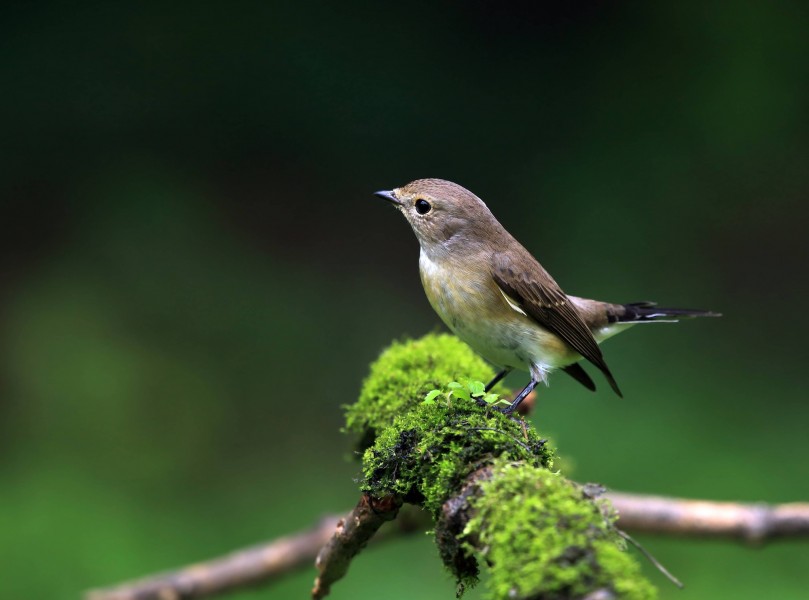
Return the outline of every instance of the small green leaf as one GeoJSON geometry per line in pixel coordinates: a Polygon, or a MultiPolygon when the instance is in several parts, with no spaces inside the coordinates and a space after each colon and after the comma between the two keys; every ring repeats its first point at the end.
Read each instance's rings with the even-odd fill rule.
{"type": "Polygon", "coordinates": [[[435,398],[439,396],[443,392],[438,389],[434,389],[427,393],[423,402],[425,404],[435,404],[435,398]]]}
{"type": "Polygon", "coordinates": [[[468,387],[473,397],[483,396],[485,392],[485,386],[482,382],[478,381],[468,381],[468,387]]]}
{"type": "Polygon", "coordinates": [[[458,389],[463,387],[461,384],[456,381],[452,381],[447,384],[447,387],[454,390],[454,389],[458,389]]]}
{"type": "Polygon", "coordinates": [[[456,397],[463,399],[467,401],[471,401],[471,397],[469,391],[462,387],[452,390],[451,394],[456,397]]]}
{"type": "Polygon", "coordinates": [[[490,404],[496,403],[497,402],[499,398],[499,394],[491,393],[487,393],[483,398],[484,401],[490,404]]]}

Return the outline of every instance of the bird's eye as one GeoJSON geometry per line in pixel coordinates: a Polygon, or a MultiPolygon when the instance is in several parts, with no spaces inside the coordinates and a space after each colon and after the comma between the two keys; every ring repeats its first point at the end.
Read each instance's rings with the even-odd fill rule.
{"type": "Polygon", "coordinates": [[[418,213],[422,215],[427,213],[432,209],[431,204],[427,201],[423,199],[418,199],[415,203],[415,208],[418,213]]]}

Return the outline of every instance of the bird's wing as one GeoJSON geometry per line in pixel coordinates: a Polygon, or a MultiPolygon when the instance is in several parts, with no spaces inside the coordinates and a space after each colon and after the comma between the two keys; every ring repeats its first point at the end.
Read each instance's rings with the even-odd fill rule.
{"type": "Polygon", "coordinates": [[[552,278],[540,265],[531,259],[536,268],[528,272],[519,269],[509,254],[499,253],[494,256],[492,263],[492,276],[495,282],[506,295],[518,303],[520,308],[539,324],[558,336],[571,347],[603,372],[616,394],[622,395],[604,359],[598,344],[576,308],[552,278]]]}

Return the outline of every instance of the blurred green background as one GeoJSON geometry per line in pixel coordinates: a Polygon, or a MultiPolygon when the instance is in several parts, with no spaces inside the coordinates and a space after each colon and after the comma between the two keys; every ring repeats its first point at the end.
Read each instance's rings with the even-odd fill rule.
{"type": "MultiPolygon", "coordinates": [[[[307,527],[323,514],[348,509],[358,498],[349,440],[340,434],[342,404],[354,400],[369,362],[393,339],[440,328],[417,279],[417,242],[403,219],[370,193],[422,177],[450,178],[475,191],[570,293],[618,301],[651,300],[723,311],[724,319],[640,328],[605,345],[606,356],[626,396],[618,400],[599,375],[595,395],[560,374],[541,395],[534,421],[559,444],[569,476],[622,490],[719,499],[774,502],[809,499],[806,356],[808,272],[809,37],[807,4],[783,2],[663,3],[330,2],[311,0],[294,3],[12,3],[0,22],[0,140],[0,596],[11,598],[72,598],[81,590],[196,561],[307,527]]],[[[639,537],[688,587],[679,592],[646,564],[664,599],[806,598],[808,545],[790,540],[756,550],[732,543],[639,537]]],[[[333,598],[453,598],[454,588],[427,536],[415,536],[363,553],[333,598]]],[[[314,573],[308,570],[269,588],[231,598],[306,598],[314,573]]]]}

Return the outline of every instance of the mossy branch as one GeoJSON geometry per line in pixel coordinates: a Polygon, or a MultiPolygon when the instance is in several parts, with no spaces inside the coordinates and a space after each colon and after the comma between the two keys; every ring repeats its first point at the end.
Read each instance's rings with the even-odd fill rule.
{"type": "Polygon", "coordinates": [[[358,434],[362,444],[369,444],[363,455],[363,494],[378,498],[394,497],[424,508],[433,516],[439,555],[458,583],[458,594],[477,583],[481,560],[489,566],[488,593],[489,598],[578,599],[605,592],[615,597],[640,600],[655,597],[655,590],[645,579],[614,526],[615,516],[609,504],[552,470],[553,452],[530,423],[504,415],[485,402],[445,396],[438,402],[422,401],[428,391],[458,377],[459,365],[483,380],[493,373],[455,337],[433,335],[388,349],[373,366],[358,403],[348,409],[348,428],[358,434]],[[432,374],[420,388],[408,390],[409,397],[402,397],[400,387],[406,382],[425,382],[425,372],[432,374]]]}
{"type": "MultiPolygon", "coordinates": [[[[352,516],[353,512],[323,517],[313,528],[286,536],[204,562],[108,588],[86,592],[86,600],[162,600],[166,598],[201,599],[230,593],[249,586],[266,585],[298,571],[312,568],[316,558],[334,534],[338,523],[352,516]]],[[[755,540],[759,543],[774,539],[809,537],[809,503],[793,503],[781,505],[750,504],[687,500],[608,492],[603,496],[610,500],[619,516],[617,526],[635,532],[654,532],[714,537],[721,535],[730,539],[748,539],[742,533],[750,522],[744,517],[744,523],[735,522],[733,518],[753,511],[771,526],[759,530],[768,532],[755,540]],[[703,517],[698,522],[688,517],[684,528],[678,528],[678,507],[698,502],[703,517]],[[668,525],[665,529],[646,525],[659,519],[661,506],[666,509],[668,525]]],[[[382,528],[369,542],[375,544],[423,531],[428,525],[425,512],[403,508],[398,517],[386,528],[382,528]]],[[[614,596],[601,592],[586,600],[614,600],[614,596]]]]}
{"type": "MultiPolygon", "coordinates": [[[[489,566],[488,597],[497,598],[611,600],[652,597],[655,591],[640,573],[633,556],[625,552],[622,534],[615,526],[616,514],[621,513],[620,526],[631,530],[698,535],[721,535],[756,541],[777,537],[809,535],[809,503],[774,506],[703,502],[619,494],[600,496],[589,486],[580,486],[551,471],[553,452],[530,425],[473,402],[456,401],[421,404],[425,393],[468,375],[484,380],[494,373],[455,338],[435,335],[390,347],[373,366],[357,403],[347,408],[347,430],[357,435],[363,455],[363,497],[346,519],[326,518],[314,529],[215,560],[109,589],[87,593],[91,600],[141,600],[169,598],[203,598],[266,581],[311,564],[316,555],[320,573],[313,593],[317,599],[326,595],[331,585],[346,573],[349,564],[384,522],[395,517],[402,502],[422,507],[434,526],[440,556],[459,581],[459,591],[476,581],[479,560],[489,566]]],[[[382,529],[382,539],[426,526],[398,516],[395,529],[382,529]]]]}

